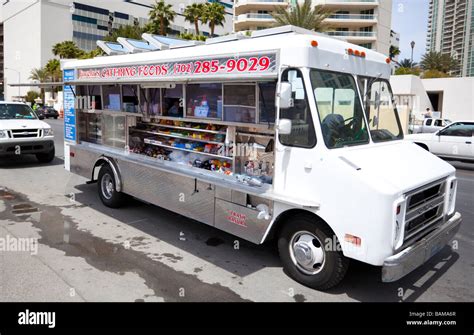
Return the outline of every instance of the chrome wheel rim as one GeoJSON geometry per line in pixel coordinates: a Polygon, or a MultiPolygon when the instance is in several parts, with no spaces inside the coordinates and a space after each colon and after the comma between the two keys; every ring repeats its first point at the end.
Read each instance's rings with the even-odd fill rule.
{"type": "Polygon", "coordinates": [[[325,258],[324,245],[317,236],[310,232],[306,231],[302,231],[294,234],[289,243],[290,256],[295,266],[303,273],[309,275],[314,275],[318,273],[323,269],[325,262],[325,258]]]}
{"type": "Polygon", "coordinates": [[[109,174],[105,174],[102,178],[101,184],[101,188],[103,196],[108,200],[109,200],[112,198],[114,191],[113,179],[112,178],[109,174]]]}

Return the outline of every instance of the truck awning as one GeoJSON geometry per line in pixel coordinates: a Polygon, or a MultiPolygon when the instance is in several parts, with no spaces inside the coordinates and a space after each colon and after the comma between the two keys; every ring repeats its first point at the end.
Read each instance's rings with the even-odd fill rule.
{"type": "Polygon", "coordinates": [[[8,86],[15,87],[37,87],[41,88],[52,87],[64,86],[64,82],[45,82],[43,83],[19,83],[13,84],[15,83],[9,84],[8,85],[8,86]]]}

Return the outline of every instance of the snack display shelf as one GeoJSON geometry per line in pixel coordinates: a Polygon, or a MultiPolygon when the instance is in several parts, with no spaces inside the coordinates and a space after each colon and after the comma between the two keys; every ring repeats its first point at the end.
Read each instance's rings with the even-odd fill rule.
{"type": "Polygon", "coordinates": [[[177,147],[164,144],[157,141],[145,138],[144,141],[147,144],[154,145],[160,147],[166,148],[172,150],[178,150],[187,152],[200,154],[211,157],[219,158],[227,160],[233,160],[233,158],[231,157],[220,155],[209,153],[204,152],[195,150],[177,147]]]}
{"type": "Polygon", "coordinates": [[[224,131],[211,130],[195,128],[191,128],[179,126],[170,125],[155,123],[147,123],[150,125],[166,128],[182,130],[189,131],[202,132],[214,134],[221,134],[225,135],[227,133],[224,131]]]}
{"type": "MultiPolygon", "coordinates": [[[[182,136],[171,134],[164,133],[155,131],[143,130],[135,128],[131,131],[155,135],[180,139],[192,141],[205,143],[217,145],[222,145],[225,143],[221,142],[208,140],[189,137],[190,136],[182,136]]],[[[184,128],[180,128],[178,129],[182,129],[184,128]]]]}

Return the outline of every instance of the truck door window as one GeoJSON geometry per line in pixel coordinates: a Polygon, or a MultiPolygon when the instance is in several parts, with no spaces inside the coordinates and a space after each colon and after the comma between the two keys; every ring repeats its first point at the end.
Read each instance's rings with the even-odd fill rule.
{"type": "MultiPolygon", "coordinates": [[[[363,77],[358,77],[359,81],[359,85],[365,106],[370,130],[371,137],[374,142],[379,142],[403,139],[403,130],[402,130],[398,114],[393,102],[393,95],[388,81],[384,79],[363,77]],[[366,89],[363,95],[364,89],[365,87],[366,89]]],[[[431,125],[431,119],[429,124],[426,125],[431,125]]]]}
{"type": "Polygon", "coordinates": [[[289,82],[292,86],[292,93],[294,101],[294,106],[287,109],[281,109],[279,117],[281,119],[288,119],[292,121],[291,133],[288,135],[279,135],[279,139],[281,143],[287,146],[310,148],[314,147],[316,144],[316,137],[310,109],[307,98],[302,74],[299,70],[293,69],[287,69],[282,75],[282,81],[289,82]]]}
{"type": "Polygon", "coordinates": [[[317,70],[312,70],[310,75],[322,128],[324,140],[328,148],[332,149],[347,146],[358,145],[370,142],[368,132],[354,78],[348,74],[317,70]]]}
{"type": "Polygon", "coordinates": [[[427,119],[426,122],[426,126],[431,126],[432,124],[432,119],[427,119]]]}

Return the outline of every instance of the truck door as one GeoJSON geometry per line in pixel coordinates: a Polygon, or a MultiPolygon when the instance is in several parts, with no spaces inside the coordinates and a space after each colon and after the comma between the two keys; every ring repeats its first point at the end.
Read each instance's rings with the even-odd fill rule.
{"type": "Polygon", "coordinates": [[[305,83],[302,71],[298,69],[289,68],[284,70],[281,75],[281,82],[291,84],[291,96],[293,103],[291,107],[287,108],[279,108],[277,115],[277,124],[291,123],[291,131],[287,134],[283,134],[278,128],[276,132],[278,139],[276,142],[275,173],[274,187],[276,192],[290,196],[297,197],[303,197],[304,176],[311,172],[314,157],[311,153],[316,144],[316,138],[313,120],[307,94],[305,83]]]}
{"type": "Polygon", "coordinates": [[[461,157],[468,158],[473,156],[473,133],[474,123],[457,122],[453,124],[437,133],[438,138],[433,147],[433,153],[450,157],[461,157]]]}

